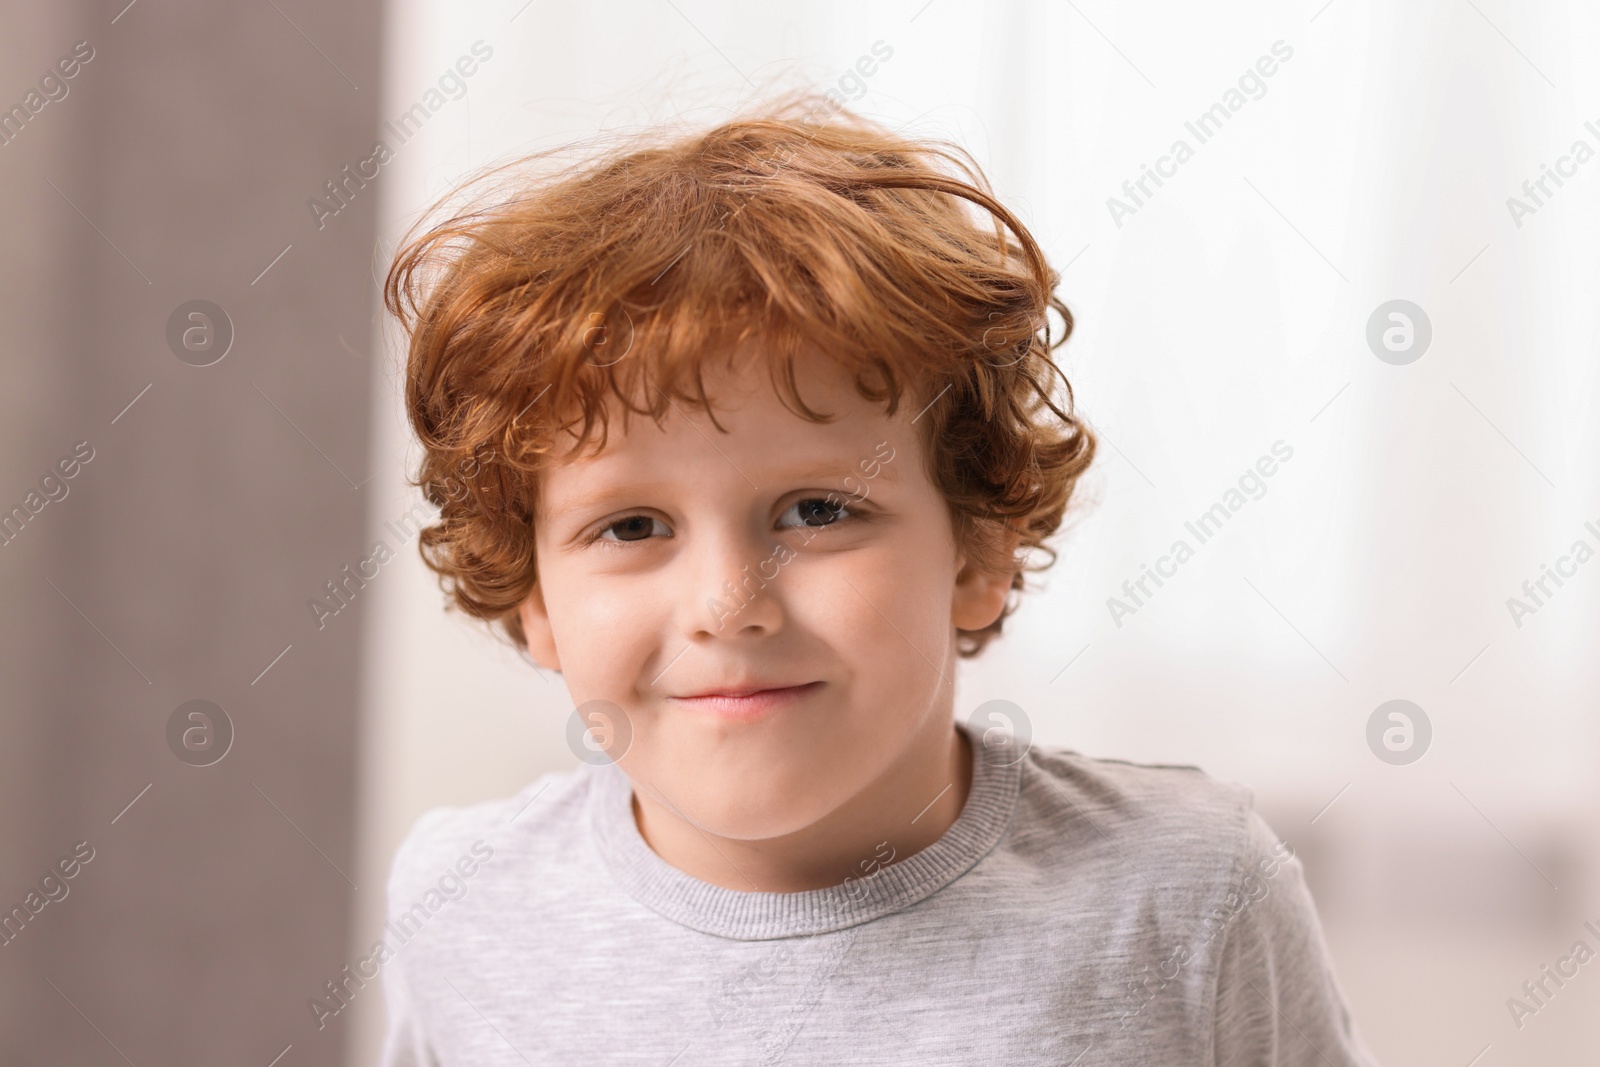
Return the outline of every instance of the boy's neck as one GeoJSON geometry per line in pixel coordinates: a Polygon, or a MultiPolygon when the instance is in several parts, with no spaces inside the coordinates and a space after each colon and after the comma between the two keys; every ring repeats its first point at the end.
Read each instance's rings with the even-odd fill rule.
{"type": "Polygon", "coordinates": [[[700,880],[734,891],[799,892],[842,884],[851,874],[862,878],[881,865],[903,860],[937,841],[961,813],[971,786],[974,756],[967,736],[948,719],[940,719],[921,735],[888,772],[840,808],[801,831],[776,839],[746,840],[710,836],[636,788],[631,808],[640,833],[651,849],[667,863],[700,880]]]}

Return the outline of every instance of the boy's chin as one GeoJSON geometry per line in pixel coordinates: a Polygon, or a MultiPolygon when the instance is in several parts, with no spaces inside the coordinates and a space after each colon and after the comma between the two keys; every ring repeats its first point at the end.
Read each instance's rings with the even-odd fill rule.
{"type": "Polygon", "coordinates": [[[845,787],[820,781],[815,774],[775,775],[771,773],[732,776],[678,775],[675,786],[657,779],[657,795],[672,801],[667,813],[687,820],[704,833],[731,840],[755,841],[781,838],[804,831],[838,808],[852,791],[845,787]]]}

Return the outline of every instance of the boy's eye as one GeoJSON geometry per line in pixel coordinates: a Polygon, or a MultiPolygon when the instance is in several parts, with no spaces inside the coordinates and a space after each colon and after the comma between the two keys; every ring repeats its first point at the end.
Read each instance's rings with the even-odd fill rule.
{"type": "Polygon", "coordinates": [[[593,540],[636,541],[648,539],[654,530],[654,525],[660,525],[665,530],[665,525],[652,517],[644,515],[632,515],[610,523],[595,534],[593,540]],[[606,537],[614,531],[618,533],[616,537],[606,537]]]}
{"type": "Polygon", "coordinates": [[[788,525],[782,521],[792,514],[796,516],[801,524],[810,527],[822,527],[835,524],[843,516],[847,516],[848,510],[842,503],[835,503],[825,498],[807,498],[798,501],[780,516],[780,525],[788,525]]]}
{"type": "MultiPolygon", "coordinates": [[[[836,524],[842,520],[857,517],[844,503],[836,503],[826,498],[805,498],[790,506],[779,519],[779,526],[804,526],[810,528],[820,528],[836,524]]],[[[627,516],[607,524],[590,537],[589,541],[635,542],[647,540],[658,533],[668,537],[673,536],[666,524],[651,516],[640,514],[627,516]]]]}

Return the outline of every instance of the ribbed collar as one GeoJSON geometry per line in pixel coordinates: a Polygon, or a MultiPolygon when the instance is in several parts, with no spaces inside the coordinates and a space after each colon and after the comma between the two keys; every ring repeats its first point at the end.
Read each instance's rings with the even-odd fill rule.
{"type": "Polygon", "coordinates": [[[832,932],[880,918],[927,898],[972,868],[1001,840],[1016,806],[1022,762],[1005,763],[985,757],[982,740],[957,721],[970,740],[974,761],[970,792],[958,819],[931,845],[860,880],[821,889],[784,893],[739,891],[701,881],[661,859],[642,838],[632,813],[632,783],[616,765],[608,763],[587,768],[590,778],[589,809],[595,844],[615,880],[636,900],[666,918],[700,932],[738,940],[758,940],[832,932]]]}

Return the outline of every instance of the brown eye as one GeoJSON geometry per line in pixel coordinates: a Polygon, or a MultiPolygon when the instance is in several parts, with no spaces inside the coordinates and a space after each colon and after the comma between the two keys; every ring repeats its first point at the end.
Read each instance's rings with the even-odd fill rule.
{"type": "Polygon", "coordinates": [[[649,539],[658,521],[652,517],[643,515],[633,515],[610,523],[596,535],[595,540],[630,541],[640,541],[649,539]],[[614,532],[616,536],[606,537],[614,532]]]}
{"type": "Polygon", "coordinates": [[[836,524],[848,510],[841,504],[835,504],[824,498],[807,498],[797,502],[785,512],[784,517],[794,513],[801,524],[808,527],[817,528],[836,524]]]}

